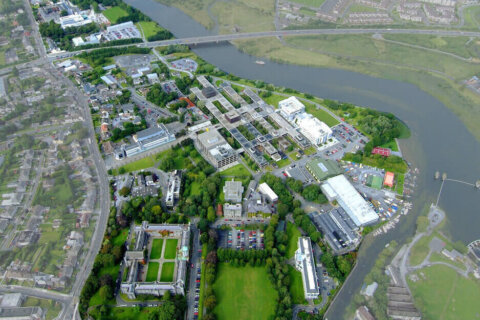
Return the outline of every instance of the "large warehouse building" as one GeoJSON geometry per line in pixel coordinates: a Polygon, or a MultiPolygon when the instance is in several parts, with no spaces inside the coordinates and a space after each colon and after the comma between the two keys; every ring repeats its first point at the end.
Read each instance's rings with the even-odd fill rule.
{"type": "Polygon", "coordinates": [[[336,200],[339,204],[346,212],[357,226],[365,226],[376,222],[379,217],[352,185],[345,177],[344,175],[339,175],[329,179],[321,186],[323,192],[330,201],[336,200]]]}
{"type": "Polygon", "coordinates": [[[331,177],[341,174],[343,171],[337,163],[336,161],[328,159],[316,158],[308,162],[305,167],[312,176],[318,181],[322,181],[331,177]]]}

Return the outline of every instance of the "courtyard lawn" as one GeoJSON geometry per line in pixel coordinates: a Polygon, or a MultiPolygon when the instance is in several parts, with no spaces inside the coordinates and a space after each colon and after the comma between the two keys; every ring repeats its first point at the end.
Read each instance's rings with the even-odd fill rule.
{"type": "Polygon", "coordinates": [[[221,172],[220,174],[223,176],[232,176],[240,178],[243,177],[250,177],[251,175],[249,171],[247,170],[243,164],[238,164],[221,172]]]}
{"type": "Polygon", "coordinates": [[[232,320],[237,319],[241,320],[245,319],[256,320],[270,319],[274,314],[277,294],[269,279],[266,269],[263,267],[255,267],[247,266],[238,268],[224,263],[219,263],[216,280],[213,286],[214,291],[217,298],[217,305],[214,310],[218,320],[232,320]]]}
{"type": "Polygon", "coordinates": [[[175,262],[164,262],[162,266],[160,281],[163,282],[171,282],[173,281],[173,277],[175,265],[175,262]]]}
{"type": "Polygon", "coordinates": [[[289,289],[292,299],[293,304],[307,304],[307,301],[305,299],[303,287],[303,282],[301,273],[293,267],[289,265],[288,268],[289,269],[288,273],[290,277],[290,284],[289,289]]]}
{"type": "Polygon", "coordinates": [[[158,262],[151,262],[149,263],[148,264],[148,268],[146,278],[146,282],[149,282],[156,281],[158,277],[159,266],[160,266],[158,262]]]}
{"type": "Polygon", "coordinates": [[[416,305],[424,315],[425,319],[441,319],[445,320],[468,319],[478,319],[479,315],[478,307],[475,307],[480,299],[480,286],[478,282],[472,279],[465,278],[449,267],[441,265],[436,265],[422,269],[414,273],[420,278],[416,281],[409,280],[409,286],[412,292],[416,305]]]}
{"type": "Polygon", "coordinates": [[[286,250],[286,254],[287,258],[292,258],[294,255],[298,245],[298,238],[302,236],[300,232],[296,226],[290,222],[287,222],[287,226],[286,228],[288,239],[287,247],[286,250]]]}
{"type": "Polygon", "coordinates": [[[200,195],[202,188],[201,184],[199,182],[195,181],[193,181],[190,185],[190,195],[200,195]]]}
{"type": "Polygon", "coordinates": [[[292,161],[288,158],[284,159],[283,159],[277,162],[278,168],[282,168],[290,164],[291,162],[292,161]]]}
{"type": "Polygon", "coordinates": [[[116,24],[119,18],[125,17],[128,16],[128,13],[123,9],[117,6],[116,6],[103,11],[103,15],[113,24],[116,24]]]}
{"type": "Polygon", "coordinates": [[[153,239],[152,247],[150,255],[150,259],[160,259],[161,257],[162,250],[163,246],[163,239],[153,239]]]}
{"type": "Polygon", "coordinates": [[[164,259],[175,259],[176,257],[177,249],[178,239],[167,239],[166,241],[166,245],[164,255],[164,259]]]}

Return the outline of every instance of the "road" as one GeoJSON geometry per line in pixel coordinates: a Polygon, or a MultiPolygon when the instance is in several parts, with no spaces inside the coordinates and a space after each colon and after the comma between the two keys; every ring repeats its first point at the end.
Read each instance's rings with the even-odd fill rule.
{"type": "Polygon", "coordinates": [[[191,231],[193,235],[192,250],[191,260],[189,262],[190,267],[188,269],[190,272],[188,287],[186,295],[188,309],[187,312],[187,319],[189,320],[193,319],[194,314],[196,277],[198,268],[201,268],[201,253],[197,251],[200,249],[199,240],[199,230],[196,228],[197,218],[193,218],[191,224],[191,231]],[[191,268],[192,263],[194,267],[191,268]]]}
{"type": "MultiPolygon", "coordinates": [[[[134,45],[138,47],[151,48],[162,46],[177,45],[193,45],[225,42],[237,40],[273,37],[294,36],[317,35],[348,35],[371,34],[405,34],[424,35],[447,36],[464,36],[478,38],[480,37],[480,32],[451,30],[419,29],[398,29],[380,28],[376,29],[360,28],[353,28],[351,29],[315,29],[293,30],[272,31],[228,34],[194,37],[166,40],[147,42],[115,46],[118,47],[125,47],[134,45]]],[[[72,52],[63,52],[47,55],[51,61],[65,58],[77,55],[84,52],[90,52],[99,48],[92,48],[90,49],[80,50],[72,52]]]]}

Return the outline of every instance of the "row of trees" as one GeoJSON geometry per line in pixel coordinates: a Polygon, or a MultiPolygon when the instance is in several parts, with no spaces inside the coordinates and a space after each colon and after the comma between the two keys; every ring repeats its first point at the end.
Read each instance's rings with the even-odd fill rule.
{"type": "Polygon", "coordinates": [[[251,266],[258,265],[256,266],[264,265],[265,260],[268,256],[267,250],[249,250],[241,251],[233,249],[219,248],[217,251],[218,262],[231,262],[234,266],[237,265],[249,263],[251,266]]]}

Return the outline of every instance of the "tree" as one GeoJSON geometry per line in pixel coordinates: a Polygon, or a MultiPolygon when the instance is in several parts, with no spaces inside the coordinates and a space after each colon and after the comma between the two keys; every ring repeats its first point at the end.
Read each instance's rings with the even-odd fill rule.
{"type": "Polygon", "coordinates": [[[101,287],[99,291],[99,295],[104,303],[107,301],[112,298],[112,291],[110,286],[105,285],[101,287]]]}
{"type": "Polygon", "coordinates": [[[211,206],[208,207],[207,216],[207,220],[212,223],[215,221],[216,217],[215,211],[213,207],[211,206]]]}
{"type": "Polygon", "coordinates": [[[130,193],[130,188],[129,188],[125,186],[126,187],[122,187],[119,191],[119,195],[123,196],[124,197],[128,196],[130,193]]]}
{"type": "Polygon", "coordinates": [[[209,310],[213,310],[215,308],[216,304],[216,297],[213,295],[211,295],[206,298],[204,303],[207,309],[209,310]]]}

